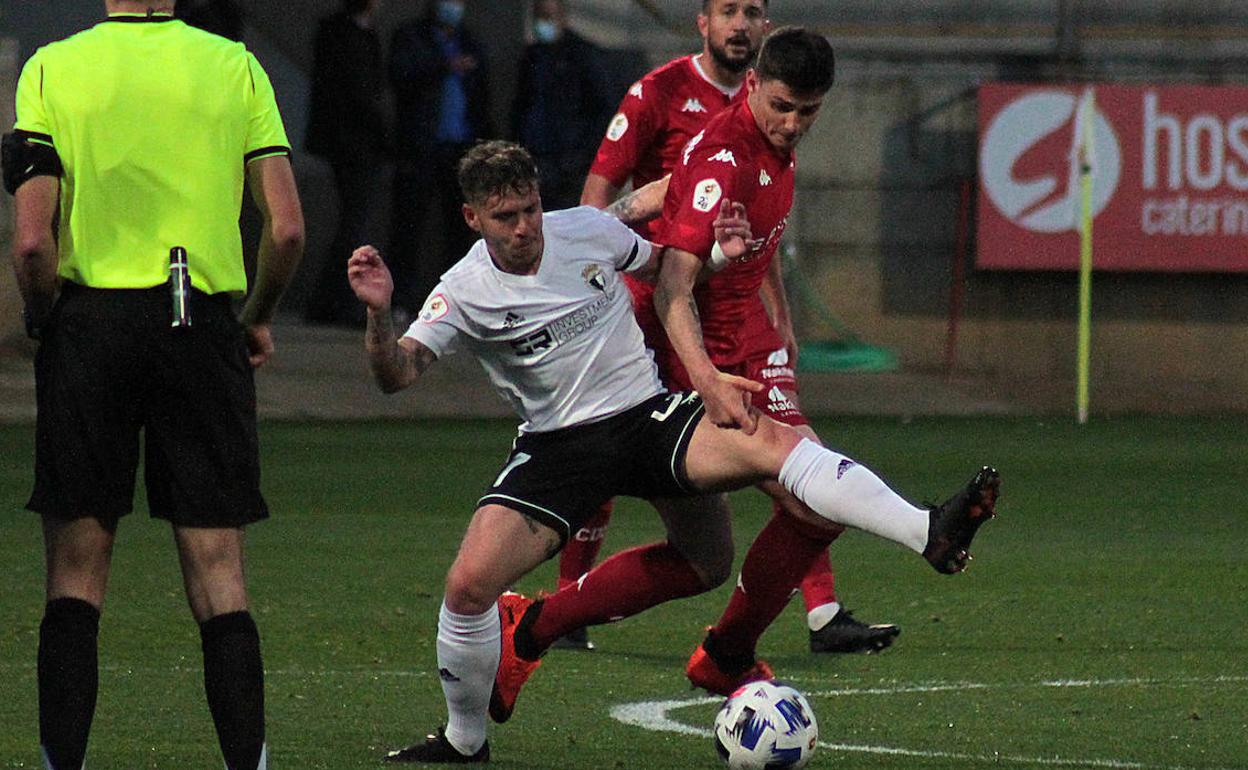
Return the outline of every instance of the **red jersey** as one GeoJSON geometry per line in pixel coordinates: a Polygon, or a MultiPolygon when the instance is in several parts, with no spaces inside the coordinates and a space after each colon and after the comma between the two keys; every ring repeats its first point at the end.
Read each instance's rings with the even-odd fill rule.
{"type": "MultiPolygon", "coordinates": [[[[707,353],[717,366],[727,366],[783,348],[783,342],[771,324],[758,292],[777,250],[788,219],[794,196],[795,155],[776,151],[758,127],[747,101],[742,100],[719,114],[684,148],[681,161],[673,170],[657,241],[708,260],[714,241],[713,223],[723,198],[744,203],[754,238],[763,242],[746,261],[731,263],[694,289],[707,353]]],[[[635,302],[638,318],[652,348],[671,348],[650,300],[643,306],[635,302]]]]}
{"type": "MultiPolygon", "coordinates": [[[[663,177],[674,168],[686,143],[704,127],[709,119],[730,104],[744,97],[744,86],[730,93],[713,83],[699,68],[694,54],[676,59],[648,73],[630,88],[609,126],[589,172],[605,177],[615,187],[622,187],[631,178],[635,189],[663,177]]],[[[637,229],[645,235],[654,235],[655,222],[637,229]]]]}

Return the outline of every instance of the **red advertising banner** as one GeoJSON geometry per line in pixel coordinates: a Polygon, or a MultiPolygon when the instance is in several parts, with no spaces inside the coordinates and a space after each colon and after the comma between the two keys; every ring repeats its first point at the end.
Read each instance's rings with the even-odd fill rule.
{"type": "Polygon", "coordinates": [[[1092,153],[1094,269],[1128,271],[1248,272],[1248,87],[990,84],[979,88],[979,150],[978,267],[991,269],[1076,270],[1079,264],[1080,152],[1086,99],[1093,96],[1095,107],[1092,153]]]}

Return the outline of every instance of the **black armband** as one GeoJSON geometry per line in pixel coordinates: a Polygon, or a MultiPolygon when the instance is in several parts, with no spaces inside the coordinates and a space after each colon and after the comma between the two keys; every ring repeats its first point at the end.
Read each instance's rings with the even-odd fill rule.
{"type": "Polygon", "coordinates": [[[10,194],[14,194],[23,183],[36,176],[63,177],[63,166],[49,135],[20,130],[16,130],[4,135],[0,147],[0,163],[3,167],[3,182],[5,190],[10,194]]]}

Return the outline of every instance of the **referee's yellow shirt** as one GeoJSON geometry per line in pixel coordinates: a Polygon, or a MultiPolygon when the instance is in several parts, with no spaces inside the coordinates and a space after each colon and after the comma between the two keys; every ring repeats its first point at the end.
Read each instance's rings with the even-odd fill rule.
{"type": "Polygon", "coordinates": [[[54,146],[63,164],[59,234],[59,276],[77,283],[98,288],[146,288],[166,282],[170,247],[186,247],[193,285],[209,293],[246,291],[239,221],[246,162],[290,151],[269,77],[243,45],[190,27],[167,15],[117,14],[87,30],[39,49],[25,65],[18,83],[16,128],[36,134],[54,146]]]}

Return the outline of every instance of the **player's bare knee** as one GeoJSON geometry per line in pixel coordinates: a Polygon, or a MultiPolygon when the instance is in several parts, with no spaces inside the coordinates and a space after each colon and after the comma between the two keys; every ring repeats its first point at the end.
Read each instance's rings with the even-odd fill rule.
{"type": "Polygon", "coordinates": [[[762,477],[774,479],[778,478],[781,468],[793,449],[803,438],[801,434],[790,426],[778,422],[764,416],[759,421],[753,440],[757,451],[751,453],[751,458],[756,470],[762,477]]]}
{"type": "Polygon", "coordinates": [[[491,580],[484,570],[477,569],[470,565],[462,565],[458,563],[448,572],[445,589],[445,603],[452,612],[464,615],[479,615],[494,605],[502,591],[502,587],[496,587],[495,581],[491,580]]]}

